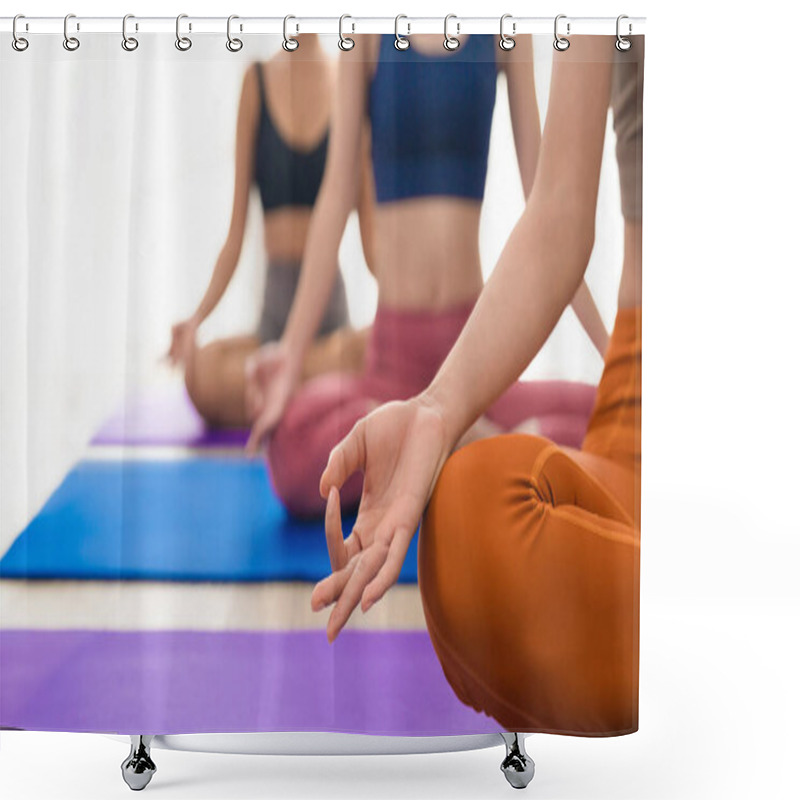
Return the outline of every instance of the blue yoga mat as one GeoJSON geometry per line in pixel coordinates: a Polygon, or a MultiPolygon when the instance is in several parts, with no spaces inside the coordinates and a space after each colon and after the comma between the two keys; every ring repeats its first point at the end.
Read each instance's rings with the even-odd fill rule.
{"type": "MultiPolygon", "coordinates": [[[[264,462],[240,458],[196,458],[176,461],[84,461],[74,468],[0,561],[0,577],[40,579],[126,579],[186,581],[318,581],[331,573],[322,521],[299,521],[289,516],[273,492],[264,462]]],[[[415,535],[401,572],[400,582],[413,583],[417,578],[417,539],[415,535]]],[[[345,520],[345,532],[349,532],[353,518],[345,520]]]]}

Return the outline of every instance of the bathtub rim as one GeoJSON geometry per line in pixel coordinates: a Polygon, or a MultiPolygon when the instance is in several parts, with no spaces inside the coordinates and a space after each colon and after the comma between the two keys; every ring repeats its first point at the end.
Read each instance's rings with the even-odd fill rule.
{"type": "MultiPolygon", "coordinates": [[[[259,755],[402,755],[469,751],[504,745],[504,740],[500,733],[428,736],[387,736],[364,734],[330,732],[248,732],[244,733],[202,733],[154,735],[150,746],[155,749],[209,753],[259,755]]],[[[130,744],[130,735],[103,733],[104,737],[130,744]]],[[[529,734],[519,734],[525,738],[529,734]]]]}

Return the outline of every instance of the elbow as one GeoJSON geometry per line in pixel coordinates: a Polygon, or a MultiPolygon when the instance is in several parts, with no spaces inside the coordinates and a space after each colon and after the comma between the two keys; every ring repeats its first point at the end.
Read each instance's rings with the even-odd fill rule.
{"type": "MultiPolygon", "coordinates": [[[[554,197],[538,206],[540,213],[536,215],[541,221],[538,232],[552,252],[558,253],[558,259],[574,280],[576,289],[582,279],[588,264],[595,242],[595,203],[580,202],[573,197],[554,197]]],[[[532,204],[537,205],[534,192],[532,204]]]]}
{"type": "Polygon", "coordinates": [[[570,262],[580,266],[580,274],[582,278],[592,253],[595,241],[595,220],[594,213],[588,214],[580,211],[570,213],[566,223],[571,233],[566,238],[565,246],[568,250],[570,262]]]}
{"type": "Polygon", "coordinates": [[[330,148],[318,196],[316,206],[326,206],[328,212],[338,213],[346,216],[357,207],[361,185],[361,173],[360,164],[357,158],[344,156],[340,153],[332,153],[330,148]]]}
{"type": "Polygon", "coordinates": [[[573,296],[581,286],[593,251],[595,236],[594,215],[590,220],[573,220],[574,237],[568,246],[567,262],[570,266],[570,276],[572,283],[571,292],[573,296]]]}
{"type": "Polygon", "coordinates": [[[241,252],[241,242],[233,241],[229,239],[224,244],[219,256],[217,264],[221,274],[225,275],[229,280],[233,275],[237,266],[241,252]]]}
{"type": "Polygon", "coordinates": [[[231,266],[232,271],[238,262],[242,249],[244,237],[244,220],[234,220],[230,225],[227,236],[222,248],[221,253],[222,258],[231,266]]]}
{"type": "Polygon", "coordinates": [[[571,261],[582,264],[581,277],[585,270],[592,252],[595,241],[596,197],[585,199],[580,192],[570,192],[564,197],[551,205],[554,215],[558,218],[551,223],[562,232],[564,240],[563,246],[567,248],[571,261]]]}
{"type": "Polygon", "coordinates": [[[588,265],[594,247],[595,239],[595,228],[594,217],[587,223],[585,227],[580,233],[576,244],[577,254],[577,260],[581,263],[580,275],[582,279],[588,265]]]}

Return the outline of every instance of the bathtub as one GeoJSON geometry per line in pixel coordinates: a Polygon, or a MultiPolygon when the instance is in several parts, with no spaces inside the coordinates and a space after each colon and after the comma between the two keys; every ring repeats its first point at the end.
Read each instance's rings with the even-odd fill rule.
{"type": "Polygon", "coordinates": [[[285,733],[275,733],[139,735],[126,736],[106,734],[108,738],[130,742],[130,752],[121,765],[123,779],[132,790],[142,790],[148,785],[156,770],[151,749],[161,749],[194,752],[257,755],[375,755],[439,753],[476,750],[505,744],[506,754],[500,766],[509,784],[515,788],[525,788],[533,778],[535,769],[534,761],[527,755],[524,742],[527,734],[509,733],[433,737],[381,736],[320,732],[285,733]]]}

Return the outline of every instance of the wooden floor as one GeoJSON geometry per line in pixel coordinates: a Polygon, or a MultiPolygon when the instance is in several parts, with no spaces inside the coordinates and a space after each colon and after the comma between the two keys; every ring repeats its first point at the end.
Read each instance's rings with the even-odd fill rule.
{"type": "MultiPolygon", "coordinates": [[[[0,629],[59,629],[76,628],[112,630],[161,630],[174,629],[213,630],[324,630],[331,609],[316,613],[310,609],[311,583],[174,583],[149,581],[1,580],[0,585],[0,629]]],[[[375,630],[424,630],[425,624],[418,584],[404,584],[395,586],[365,615],[357,608],[348,623],[348,629],[375,630]]]]}

